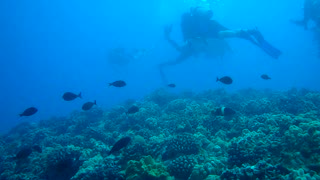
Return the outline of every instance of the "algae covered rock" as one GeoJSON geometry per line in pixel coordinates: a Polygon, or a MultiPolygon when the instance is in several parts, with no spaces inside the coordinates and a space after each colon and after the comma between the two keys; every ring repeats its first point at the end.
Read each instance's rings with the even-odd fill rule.
{"type": "Polygon", "coordinates": [[[207,171],[206,170],[203,165],[198,165],[199,164],[195,165],[195,166],[191,174],[188,179],[189,180],[197,180],[204,179],[209,175],[207,171]]]}
{"type": "Polygon", "coordinates": [[[72,178],[72,180],[80,179],[85,180],[94,179],[92,180],[102,178],[101,174],[97,174],[98,170],[96,170],[100,167],[98,165],[103,163],[103,158],[100,154],[95,156],[94,157],[89,159],[83,163],[79,170],[72,178]]]}
{"type": "Polygon", "coordinates": [[[70,179],[73,180],[120,180],[124,180],[123,176],[124,176],[122,172],[120,172],[121,168],[119,164],[113,159],[109,158],[104,158],[99,154],[95,156],[84,161],[78,172],[70,179]]]}
{"type": "Polygon", "coordinates": [[[124,151],[123,152],[123,156],[120,161],[121,164],[125,164],[130,160],[134,160],[138,161],[140,159],[144,156],[147,155],[146,153],[148,149],[146,145],[142,144],[139,144],[137,143],[132,146],[130,146],[124,151]]]}
{"type": "Polygon", "coordinates": [[[159,163],[156,163],[154,159],[149,155],[144,157],[138,161],[134,161],[132,160],[128,162],[127,167],[125,171],[126,176],[126,180],[146,180],[144,179],[153,180],[170,180],[171,178],[166,168],[163,164],[159,163]]]}
{"type": "Polygon", "coordinates": [[[81,149],[81,148],[70,145],[71,146],[57,148],[53,149],[50,153],[47,154],[46,163],[45,177],[49,180],[64,179],[71,179],[78,171],[83,162],[80,158],[81,154],[82,154],[81,149]]]}

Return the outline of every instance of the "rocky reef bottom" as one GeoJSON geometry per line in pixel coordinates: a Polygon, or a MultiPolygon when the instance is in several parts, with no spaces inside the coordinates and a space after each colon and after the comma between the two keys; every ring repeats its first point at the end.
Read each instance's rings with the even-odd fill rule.
{"type": "Polygon", "coordinates": [[[228,180],[267,179],[278,179],[282,180],[301,179],[320,180],[320,92],[293,88],[287,91],[262,90],[246,89],[231,93],[223,89],[206,91],[198,94],[190,92],[174,94],[161,89],[155,91],[142,100],[136,101],[130,100],[110,109],[104,110],[97,107],[89,111],[75,111],[67,117],[55,117],[35,123],[24,122],[15,127],[8,133],[0,137],[0,180],[157,180],[207,180],[224,179],[228,180]],[[131,137],[131,142],[125,147],[109,155],[110,151],[116,141],[124,137],[131,137]],[[134,105],[140,109],[133,113],[127,113],[129,108],[134,105]]]}

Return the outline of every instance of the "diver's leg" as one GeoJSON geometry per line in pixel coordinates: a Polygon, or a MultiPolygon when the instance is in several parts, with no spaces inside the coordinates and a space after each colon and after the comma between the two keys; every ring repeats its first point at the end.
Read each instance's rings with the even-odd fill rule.
{"type": "Polygon", "coordinates": [[[173,40],[170,38],[169,38],[166,40],[170,43],[168,44],[172,44],[170,45],[175,48],[177,51],[181,52],[181,47],[177,44],[179,43],[177,43],[173,40]]]}
{"type": "Polygon", "coordinates": [[[162,67],[171,66],[179,64],[184,61],[188,58],[190,57],[190,55],[186,53],[181,53],[174,61],[170,61],[160,64],[159,67],[162,67]]]}
{"type": "Polygon", "coordinates": [[[218,34],[219,37],[222,38],[231,38],[238,37],[240,33],[240,30],[226,30],[224,31],[220,31],[218,34]]]}
{"type": "Polygon", "coordinates": [[[224,38],[231,38],[235,37],[245,39],[257,46],[273,58],[277,59],[282,53],[281,51],[276,48],[266,41],[265,40],[262,35],[258,29],[246,30],[241,29],[239,30],[230,30],[220,31],[219,33],[219,37],[224,38]]]}

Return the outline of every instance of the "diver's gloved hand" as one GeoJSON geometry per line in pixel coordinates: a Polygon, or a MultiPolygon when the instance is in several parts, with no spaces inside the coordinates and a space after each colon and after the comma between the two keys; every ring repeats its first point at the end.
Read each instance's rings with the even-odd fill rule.
{"type": "Polygon", "coordinates": [[[164,29],[164,34],[166,39],[169,39],[170,37],[170,35],[172,31],[172,24],[168,24],[170,25],[166,25],[164,29]]]}

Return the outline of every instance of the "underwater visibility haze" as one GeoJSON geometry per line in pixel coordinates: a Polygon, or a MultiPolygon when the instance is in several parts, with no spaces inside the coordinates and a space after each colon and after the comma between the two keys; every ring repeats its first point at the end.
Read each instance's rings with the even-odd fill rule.
{"type": "Polygon", "coordinates": [[[126,179],[131,180],[152,179],[156,180],[247,179],[320,179],[320,72],[320,0],[272,0],[266,1],[244,0],[152,0],[120,1],[100,0],[92,1],[78,0],[32,1],[1,0],[0,5],[0,73],[1,78],[0,101],[0,153],[0,180],[26,179],[45,180],[126,179]]]}

